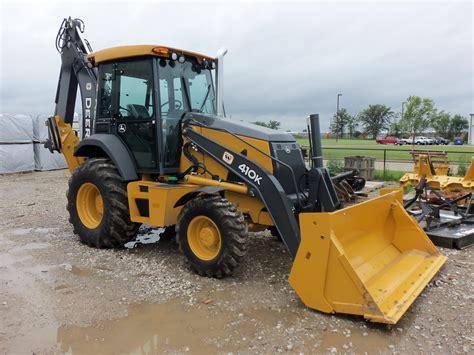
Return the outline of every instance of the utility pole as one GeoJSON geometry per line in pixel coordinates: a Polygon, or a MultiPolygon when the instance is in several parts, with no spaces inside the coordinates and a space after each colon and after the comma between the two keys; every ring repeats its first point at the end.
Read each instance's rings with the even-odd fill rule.
{"type": "Polygon", "coordinates": [[[474,145],[474,113],[471,113],[470,116],[470,123],[468,131],[468,142],[470,145],[474,145]]]}
{"type": "Polygon", "coordinates": [[[339,130],[339,99],[342,94],[338,93],[337,96],[337,102],[336,119],[336,143],[338,142],[339,130]]]}
{"type": "MultiPolygon", "coordinates": [[[[401,116],[400,121],[402,121],[404,116],[404,108],[406,104],[405,100],[404,102],[403,100],[402,105],[401,116]]],[[[401,133],[402,135],[403,137],[403,132],[401,133]]]]}

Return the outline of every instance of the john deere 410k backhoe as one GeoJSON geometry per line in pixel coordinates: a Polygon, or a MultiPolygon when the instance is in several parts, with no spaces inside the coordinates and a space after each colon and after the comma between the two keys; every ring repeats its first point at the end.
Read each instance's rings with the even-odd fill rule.
{"type": "Polygon", "coordinates": [[[299,146],[291,135],[225,118],[222,91],[223,50],[215,58],[193,52],[157,45],[140,45],[116,47],[92,52],[88,42],[80,38],[84,28],[82,21],[70,18],[63,21],[57,39],[57,47],[63,59],[57,91],[55,115],[47,120],[50,136],[49,149],[64,153],[71,175],[67,198],[70,221],[82,242],[97,248],[121,247],[136,236],[140,223],[166,228],[168,234],[175,232],[182,251],[194,270],[201,275],[219,278],[230,275],[247,252],[248,232],[272,227],[280,235],[294,261],[289,277],[289,283],[307,306],[324,312],[356,314],[375,322],[396,323],[446,260],[402,207],[401,192],[393,192],[345,209],[338,200],[327,170],[323,168],[318,116],[310,115],[311,167],[306,166],[299,146]],[[82,142],[71,129],[78,85],[82,101],[82,142]]]}

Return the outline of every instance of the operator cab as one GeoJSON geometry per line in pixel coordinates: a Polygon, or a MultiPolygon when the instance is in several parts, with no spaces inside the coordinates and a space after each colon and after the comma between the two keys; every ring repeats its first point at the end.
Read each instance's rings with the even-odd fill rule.
{"type": "Polygon", "coordinates": [[[98,68],[98,89],[95,124],[95,133],[109,133],[117,135],[125,144],[134,158],[138,172],[145,173],[171,174],[178,172],[182,145],[180,121],[186,112],[195,112],[216,115],[216,99],[213,75],[215,59],[194,53],[165,47],[147,46],[128,46],[108,49],[90,54],[89,58],[98,68]]]}

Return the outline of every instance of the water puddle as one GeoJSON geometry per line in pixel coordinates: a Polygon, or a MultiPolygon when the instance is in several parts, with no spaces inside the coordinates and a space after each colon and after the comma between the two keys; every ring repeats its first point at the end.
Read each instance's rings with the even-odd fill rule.
{"type": "MultiPolygon", "coordinates": [[[[184,303],[183,299],[176,299],[163,304],[132,305],[127,317],[86,327],[74,326],[61,326],[57,332],[57,345],[60,351],[71,354],[112,353],[142,354],[161,353],[181,353],[186,352],[202,354],[225,352],[248,352],[250,342],[271,342],[276,337],[278,343],[301,322],[301,315],[288,309],[248,309],[241,313],[225,312],[204,299],[192,305],[184,303]]],[[[312,336],[302,343],[294,345],[294,349],[305,353],[322,352],[363,352],[368,348],[390,351],[389,345],[397,342],[397,336],[372,327],[363,325],[358,327],[321,329],[315,328],[307,328],[312,336]]]]}
{"type": "Polygon", "coordinates": [[[50,246],[51,245],[47,243],[31,242],[32,243],[27,243],[22,245],[18,245],[9,250],[9,252],[13,252],[13,253],[17,252],[28,251],[37,250],[46,248],[50,246]]]}
{"type": "Polygon", "coordinates": [[[83,267],[79,267],[75,265],[72,265],[70,269],[70,272],[75,275],[77,276],[86,277],[92,276],[94,273],[95,272],[91,269],[83,267]]]}
{"type": "Polygon", "coordinates": [[[7,231],[4,233],[2,234],[7,235],[12,235],[16,236],[27,235],[31,233],[32,229],[33,228],[17,228],[19,229],[15,229],[7,231]]]}
{"type": "MultiPolygon", "coordinates": [[[[364,328],[354,327],[347,327],[343,328],[329,328],[322,332],[319,336],[321,340],[320,347],[321,350],[326,351],[348,352],[350,351],[358,353],[359,352],[363,353],[367,351],[367,349],[376,349],[387,352],[390,350],[389,345],[394,343],[394,339],[390,335],[390,333],[382,330],[373,329],[368,327],[364,328]]],[[[399,341],[395,341],[396,344],[399,341]]]]}
{"type": "Polygon", "coordinates": [[[51,233],[59,229],[57,228],[44,228],[41,227],[37,228],[19,228],[11,229],[4,231],[0,233],[0,236],[23,236],[31,234],[44,234],[51,233]]]}
{"type": "Polygon", "coordinates": [[[114,353],[143,354],[169,352],[214,353],[220,350],[216,342],[219,338],[225,337],[226,333],[225,329],[230,320],[227,316],[213,313],[206,305],[189,305],[183,304],[181,298],[162,304],[140,305],[131,306],[128,317],[116,320],[107,321],[95,326],[82,327],[76,326],[64,326],[59,328],[57,332],[57,345],[62,352],[73,354],[114,353]]]}
{"type": "MultiPolygon", "coordinates": [[[[201,294],[192,300],[179,298],[160,304],[141,304],[129,306],[127,317],[103,321],[87,326],[75,326],[43,327],[28,334],[28,339],[17,343],[15,349],[44,349],[45,342],[57,351],[68,354],[128,354],[181,353],[188,352],[193,354],[236,353],[247,353],[252,349],[259,349],[261,345],[265,351],[289,350],[306,354],[335,352],[342,353],[363,353],[368,349],[383,352],[389,352],[392,344],[396,347],[402,333],[397,330],[388,331],[384,328],[358,322],[344,326],[340,324],[345,322],[324,318],[323,320],[316,314],[304,314],[286,307],[279,308],[241,307],[231,310],[226,305],[233,297],[227,298],[225,293],[201,294]],[[287,344],[290,340],[295,341],[289,349],[287,344]],[[303,328],[305,336],[301,339],[301,333],[303,328]]],[[[67,292],[68,285],[60,284],[53,289],[67,292]]]]}

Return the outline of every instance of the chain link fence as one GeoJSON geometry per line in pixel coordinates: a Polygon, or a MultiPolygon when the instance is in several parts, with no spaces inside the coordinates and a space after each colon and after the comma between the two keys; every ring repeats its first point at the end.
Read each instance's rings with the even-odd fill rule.
{"type": "MultiPolygon", "coordinates": [[[[344,170],[344,158],[351,156],[364,156],[374,158],[375,178],[379,179],[398,180],[403,174],[414,170],[415,162],[412,153],[424,153],[432,155],[433,157],[445,159],[449,166],[450,175],[464,175],[465,171],[469,166],[471,162],[471,157],[474,156],[474,149],[458,151],[429,150],[429,147],[423,149],[407,147],[393,148],[377,148],[323,147],[324,164],[331,170],[337,173],[344,170]]],[[[306,159],[308,159],[309,154],[309,146],[302,146],[306,159]]]]}

